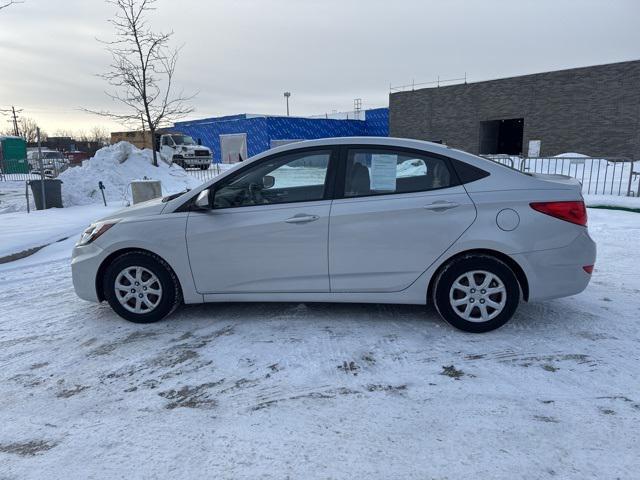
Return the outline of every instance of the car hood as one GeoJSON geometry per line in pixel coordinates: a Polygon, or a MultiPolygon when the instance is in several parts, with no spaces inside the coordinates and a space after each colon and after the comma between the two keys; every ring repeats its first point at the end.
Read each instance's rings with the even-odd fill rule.
{"type": "Polygon", "coordinates": [[[182,147],[187,147],[187,151],[192,152],[196,150],[205,150],[209,152],[211,151],[208,147],[201,145],[188,145],[186,146],[179,146],[175,149],[178,151],[184,151],[182,147]]]}
{"type": "Polygon", "coordinates": [[[162,198],[157,198],[148,201],[139,203],[115,212],[105,217],[99,219],[99,221],[114,219],[121,219],[133,217],[156,215],[161,214],[167,204],[162,202],[162,198]]]}

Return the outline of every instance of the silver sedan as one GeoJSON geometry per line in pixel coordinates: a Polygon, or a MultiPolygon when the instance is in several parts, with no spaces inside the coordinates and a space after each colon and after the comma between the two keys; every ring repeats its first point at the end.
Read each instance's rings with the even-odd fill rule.
{"type": "Polygon", "coordinates": [[[90,225],[73,251],[72,271],[75,289],[79,297],[93,302],[107,301],[122,318],[142,324],[161,320],[182,303],[227,302],[355,302],[434,305],[442,317],[453,326],[469,332],[485,332],[501,326],[511,318],[520,302],[568,296],[583,291],[589,282],[597,250],[587,231],[587,217],[579,183],[570,177],[527,174],[446,146],[408,139],[353,137],[297,142],[262,153],[189,192],[136,205],[90,225]]]}

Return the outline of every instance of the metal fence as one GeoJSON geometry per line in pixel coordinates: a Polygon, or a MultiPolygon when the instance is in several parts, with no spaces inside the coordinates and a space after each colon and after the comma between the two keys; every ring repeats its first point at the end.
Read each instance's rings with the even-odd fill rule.
{"type": "Polygon", "coordinates": [[[582,194],[624,196],[640,196],[640,161],[618,158],[563,157],[532,158],[502,155],[482,155],[486,158],[519,170],[526,173],[555,174],[567,175],[577,179],[582,185],[582,194]]]}
{"type": "Polygon", "coordinates": [[[203,182],[210,180],[236,165],[236,164],[213,163],[208,170],[205,170],[188,168],[184,168],[189,175],[194,177],[203,182]]]}
{"type": "MultiPolygon", "coordinates": [[[[41,179],[42,175],[38,168],[32,169],[28,172],[16,172],[13,168],[3,169],[0,161],[0,181],[24,181],[41,179]]],[[[229,164],[212,164],[209,169],[205,170],[199,168],[193,169],[189,168],[185,169],[189,175],[194,177],[203,182],[210,180],[233,166],[229,164]]],[[[43,171],[45,178],[55,178],[64,171],[69,168],[75,168],[65,163],[52,163],[44,166],[43,171]]]]}
{"type": "Polygon", "coordinates": [[[11,161],[0,160],[0,181],[24,181],[41,179],[44,175],[44,178],[55,178],[66,169],[71,167],[68,163],[58,161],[45,163],[41,172],[39,168],[33,168],[29,167],[23,168],[13,168],[16,166],[9,162],[11,161]]]}

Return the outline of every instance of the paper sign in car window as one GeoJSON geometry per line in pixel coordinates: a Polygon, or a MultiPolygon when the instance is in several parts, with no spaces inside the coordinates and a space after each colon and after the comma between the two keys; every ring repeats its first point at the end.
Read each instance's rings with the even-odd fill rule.
{"type": "Polygon", "coordinates": [[[397,155],[388,154],[372,154],[371,159],[371,190],[376,191],[395,191],[396,187],[397,155]]]}

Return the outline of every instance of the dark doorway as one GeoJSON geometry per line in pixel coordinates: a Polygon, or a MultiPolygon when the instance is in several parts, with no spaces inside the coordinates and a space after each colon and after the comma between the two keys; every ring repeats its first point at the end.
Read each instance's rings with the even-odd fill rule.
{"type": "Polygon", "coordinates": [[[523,149],[523,136],[524,118],[518,118],[516,119],[507,119],[487,121],[480,122],[480,146],[479,150],[480,154],[499,154],[518,155],[522,153],[523,149]]]}

